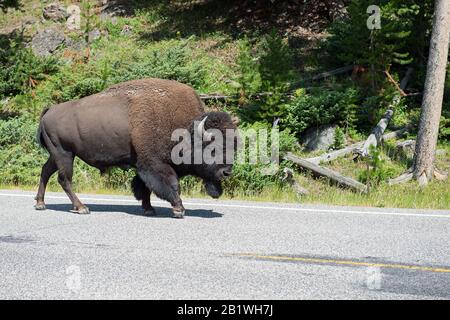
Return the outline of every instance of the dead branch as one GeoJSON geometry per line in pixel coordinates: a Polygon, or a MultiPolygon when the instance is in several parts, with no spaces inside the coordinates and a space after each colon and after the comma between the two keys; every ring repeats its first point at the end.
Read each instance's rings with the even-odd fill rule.
{"type": "Polygon", "coordinates": [[[400,95],[404,97],[407,96],[407,95],[395,80],[386,69],[384,72],[387,77],[390,83],[391,82],[395,86],[400,93],[400,95]]]}
{"type": "Polygon", "coordinates": [[[337,172],[327,168],[319,166],[315,164],[304,159],[299,158],[291,153],[288,153],[284,158],[287,160],[291,161],[303,168],[312,171],[316,175],[323,176],[328,178],[333,181],[339,185],[345,186],[349,188],[362,193],[368,193],[367,187],[363,184],[349,177],[344,176],[337,172]]]}
{"type": "MultiPolygon", "coordinates": [[[[360,148],[364,145],[364,141],[363,141],[348,146],[342,149],[336,150],[316,157],[305,159],[308,161],[317,164],[328,162],[339,158],[355,152],[356,149],[360,148]]],[[[399,138],[406,134],[410,128],[408,125],[407,127],[382,135],[382,141],[399,138]]]]}
{"type": "Polygon", "coordinates": [[[353,65],[350,65],[342,67],[326,72],[324,72],[312,77],[311,79],[314,81],[315,81],[332,76],[348,72],[352,70],[353,70],[354,66],[353,65]]]}
{"type": "Polygon", "coordinates": [[[413,177],[412,167],[410,169],[398,177],[393,179],[389,179],[388,183],[389,185],[393,185],[397,184],[404,183],[411,180],[413,177]]]}
{"type": "Polygon", "coordinates": [[[388,108],[388,109],[383,117],[374,128],[362,147],[355,150],[358,156],[364,157],[368,156],[371,147],[376,147],[381,143],[381,138],[391,119],[393,115],[393,107],[399,103],[400,97],[396,95],[392,103],[388,108]]]}

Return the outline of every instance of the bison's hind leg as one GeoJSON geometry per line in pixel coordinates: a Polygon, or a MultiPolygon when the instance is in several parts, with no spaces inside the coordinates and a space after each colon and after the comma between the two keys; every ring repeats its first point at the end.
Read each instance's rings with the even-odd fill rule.
{"type": "Polygon", "coordinates": [[[137,200],[142,201],[142,206],[146,215],[155,215],[155,211],[151,204],[150,200],[151,190],[149,189],[138,175],[136,175],[133,179],[131,184],[132,190],[134,195],[137,200]]]}
{"type": "Polygon", "coordinates": [[[38,210],[45,210],[45,201],[44,203],[45,192],[48,181],[53,174],[57,171],[57,167],[55,162],[51,156],[50,157],[44,165],[41,172],[39,187],[37,194],[35,198],[36,202],[35,209],[38,210]]]}

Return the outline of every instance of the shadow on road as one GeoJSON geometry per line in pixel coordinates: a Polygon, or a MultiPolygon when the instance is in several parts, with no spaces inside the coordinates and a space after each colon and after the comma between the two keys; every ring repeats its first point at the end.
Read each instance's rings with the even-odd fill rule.
{"type": "MultiPolygon", "coordinates": [[[[156,215],[152,216],[148,216],[144,214],[143,210],[140,206],[136,205],[122,205],[90,204],[86,204],[89,208],[92,214],[94,214],[97,212],[121,212],[132,215],[142,216],[150,218],[171,218],[172,214],[170,208],[160,207],[155,207],[156,215]]],[[[216,212],[212,210],[196,209],[186,209],[185,216],[193,217],[208,218],[219,218],[224,215],[216,212]]],[[[67,213],[71,213],[72,206],[69,204],[46,204],[47,210],[58,211],[67,213]]]]}

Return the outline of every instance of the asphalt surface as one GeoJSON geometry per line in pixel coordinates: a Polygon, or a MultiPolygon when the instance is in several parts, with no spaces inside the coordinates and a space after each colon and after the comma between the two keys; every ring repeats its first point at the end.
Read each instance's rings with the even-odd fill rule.
{"type": "Polygon", "coordinates": [[[153,201],[158,217],[144,216],[136,200],[124,196],[80,195],[81,199],[91,208],[91,215],[81,216],[70,212],[70,202],[63,193],[47,193],[47,211],[34,211],[33,193],[5,190],[0,192],[0,299],[121,299],[126,298],[149,299],[450,299],[450,211],[363,208],[207,200],[184,200],[187,210],[185,219],[172,219],[166,202],[153,201]]]}

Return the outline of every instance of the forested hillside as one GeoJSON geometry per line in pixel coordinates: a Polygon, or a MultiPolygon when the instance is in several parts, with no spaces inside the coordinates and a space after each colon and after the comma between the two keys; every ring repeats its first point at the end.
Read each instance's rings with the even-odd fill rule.
{"type": "MultiPolygon", "coordinates": [[[[412,164],[425,80],[434,7],[432,0],[289,0],[247,0],[137,1],[89,0],[71,1],[0,0],[0,186],[5,187],[36,188],[47,152],[36,143],[36,132],[40,113],[44,108],[97,93],[116,83],[148,77],[172,79],[191,85],[201,94],[208,110],[224,110],[232,114],[242,128],[271,128],[276,121],[280,130],[280,150],[283,158],[288,154],[309,159],[365,141],[389,108],[393,112],[384,134],[401,131],[402,135],[378,144],[362,155],[354,150],[331,161],[316,163],[363,184],[367,193],[356,192],[325,177],[321,178],[285,159],[274,175],[263,175],[263,165],[237,164],[234,168],[234,175],[224,183],[226,197],[357,205],[450,208],[450,189],[448,180],[434,180],[425,188],[420,188],[415,181],[394,185],[388,183],[407,170],[412,164]],[[368,29],[368,6],[376,4],[381,10],[380,29],[368,29]]],[[[129,182],[134,172],[114,168],[102,176],[97,170],[77,160],[74,182],[76,191],[94,192],[129,192],[129,182]]],[[[448,68],[435,164],[442,172],[450,170],[450,78],[448,68]]],[[[203,195],[202,185],[189,176],[182,181],[183,192],[195,196],[203,195]]],[[[50,188],[59,189],[55,177],[50,188]]]]}

